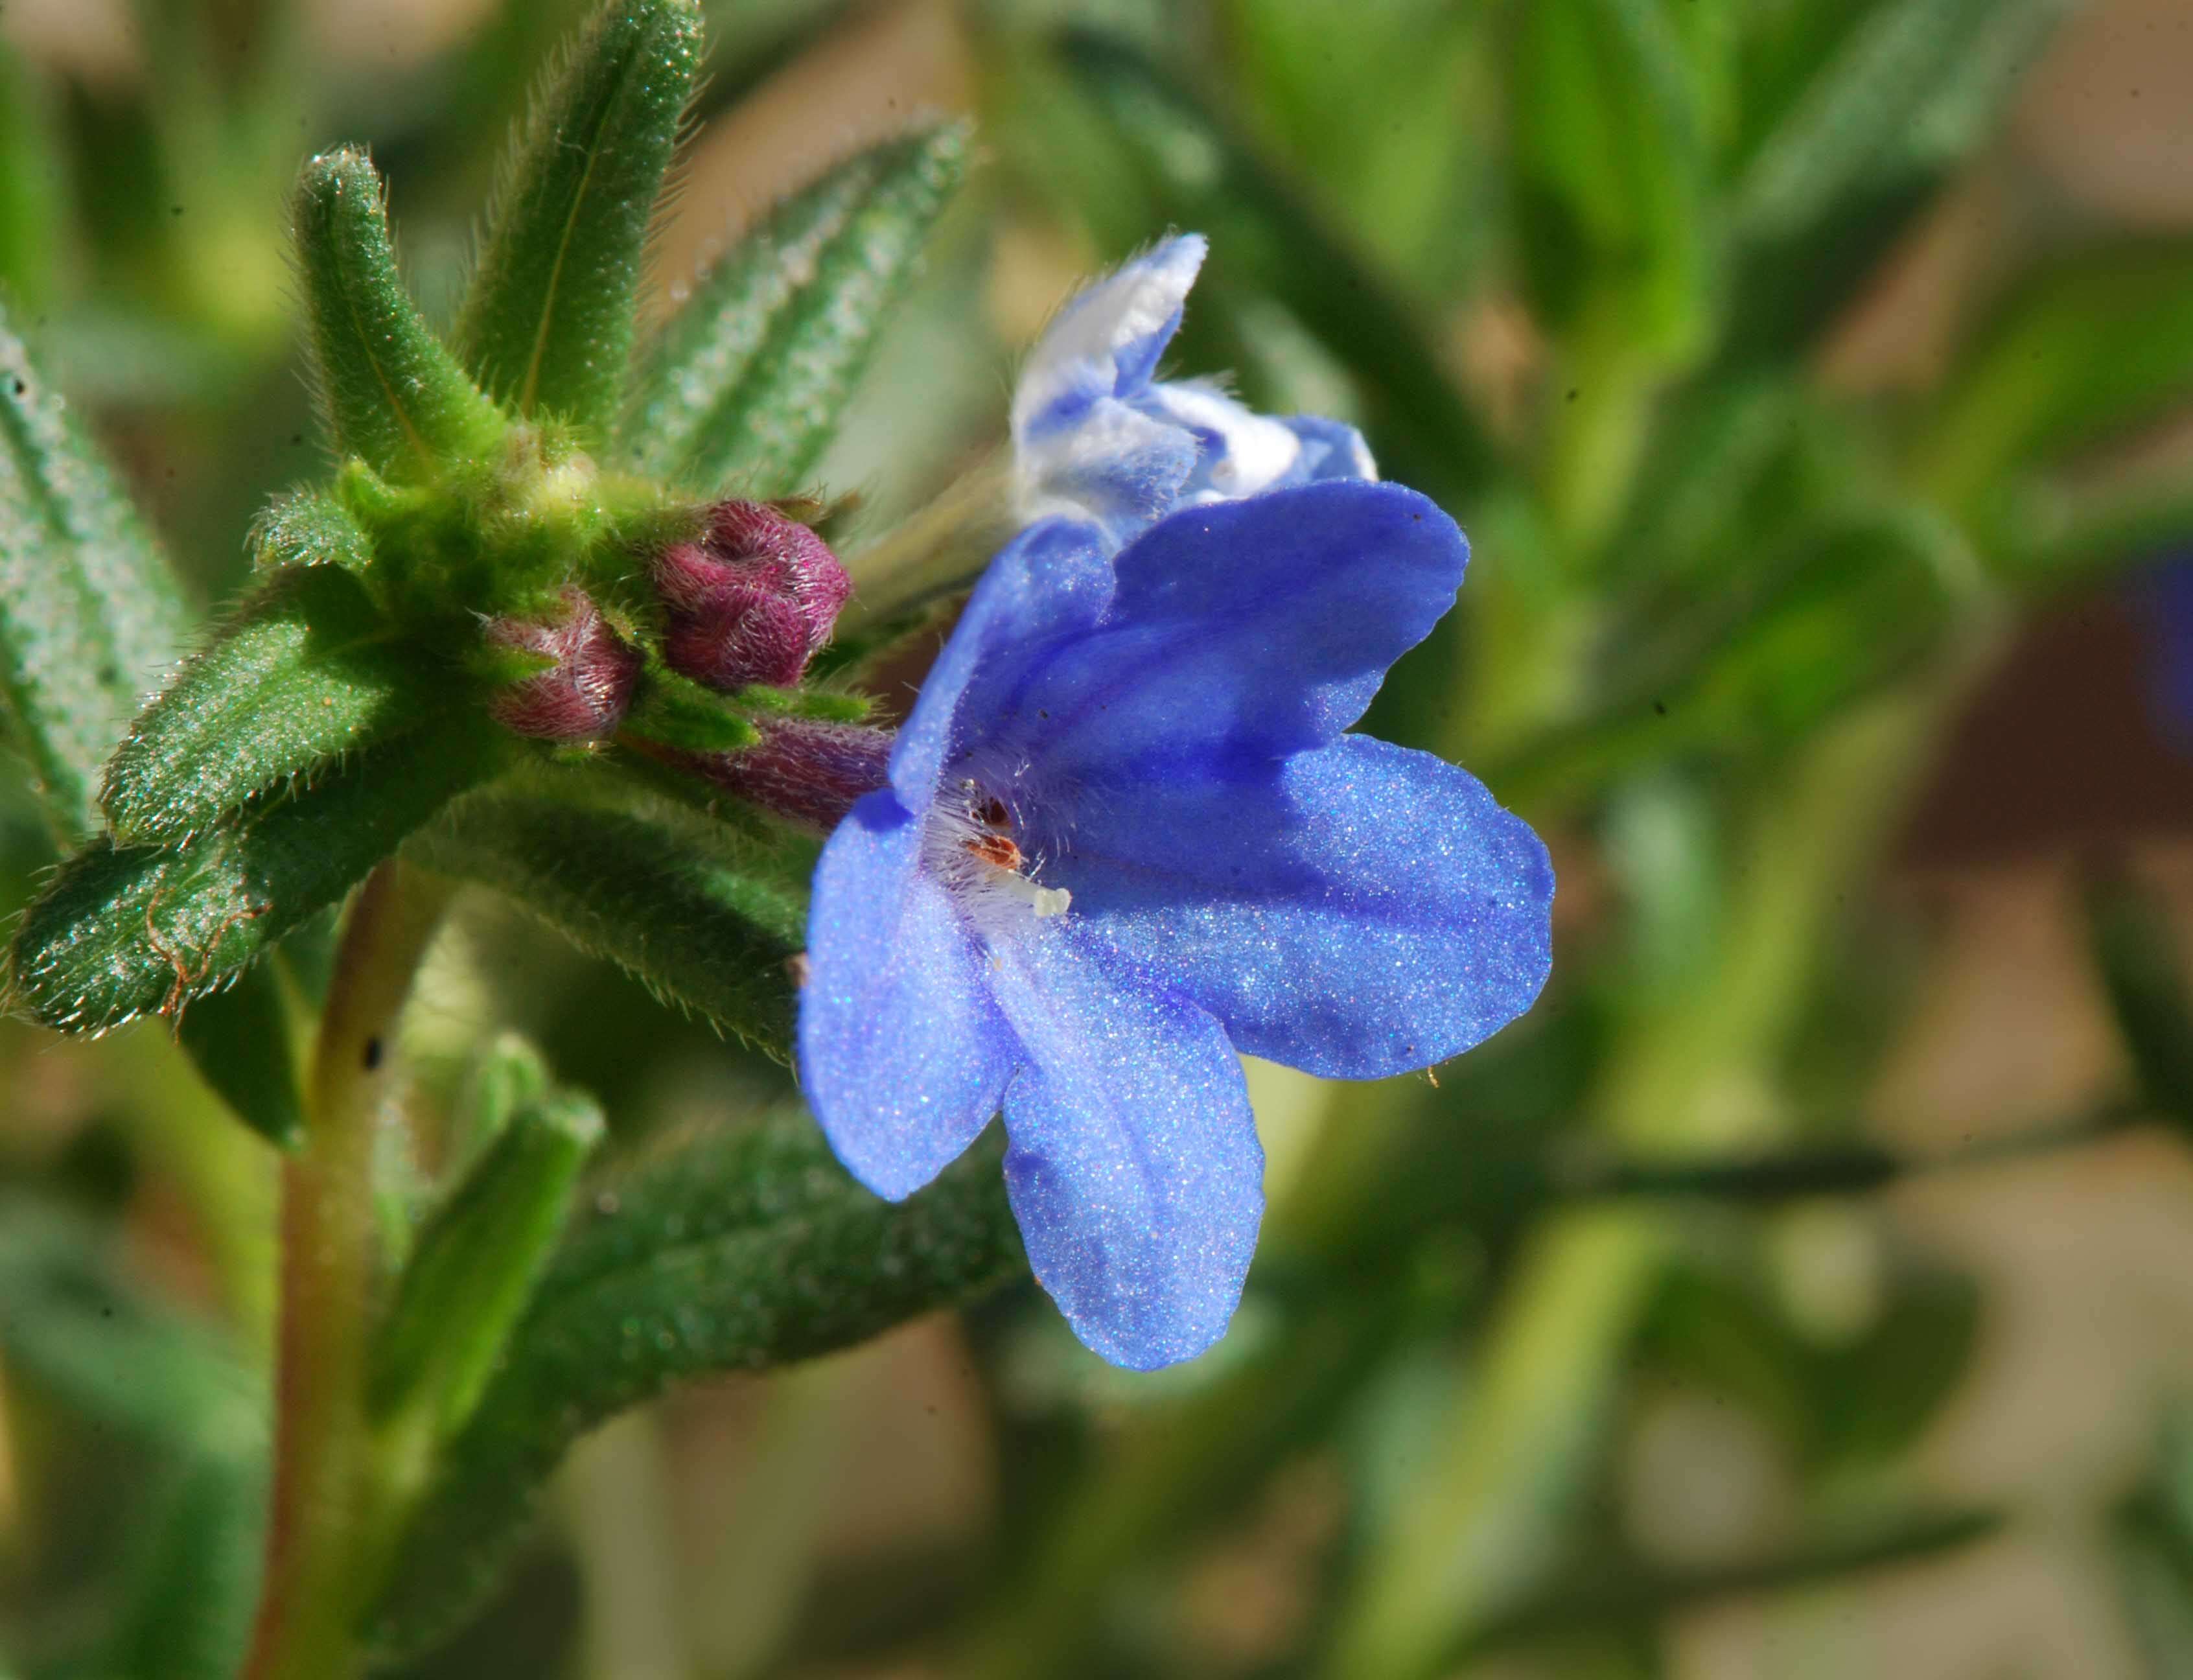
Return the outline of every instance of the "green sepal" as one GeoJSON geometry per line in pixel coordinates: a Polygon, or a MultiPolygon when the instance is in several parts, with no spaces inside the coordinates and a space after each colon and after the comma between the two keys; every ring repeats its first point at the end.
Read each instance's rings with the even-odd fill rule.
{"type": "Polygon", "coordinates": [[[293,201],[298,261],[315,374],[336,448],[392,479],[417,482],[436,478],[448,463],[490,455],[504,433],[505,421],[421,319],[400,278],[386,221],[383,183],[363,152],[346,147],[312,158],[302,172],[293,201]]]}
{"type": "Polygon", "coordinates": [[[320,782],[272,802],[235,826],[214,830],[183,847],[118,846],[102,835],[63,864],[24,915],[9,949],[9,999],[51,1028],[80,1033],[104,1031],[147,1013],[171,1014],[224,984],[290,931],[337,900],[449,801],[512,765],[521,748],[484,718],[462,713],[338,765],[320,782]]]}
{"type": "Polygon", "coordinates": [[[409,645],[353,575],[340,566],[313,566],[280,572],[242,607],[230,626],[191,661],[136,721],[108,765],[100,799],[118,846],[179,843],[217,824],[261,794],[316,779],[343,759],[420,725],[449,702],[449,679],[409,645]]]}
{"type": "Polygon", "coordinates": [[[531,794],[508,794],[472,801],[420,839],[415,855],[429,868],[501,891],[587,952],[613,960],[661,996],[781,1058],[788,1055],[795,1006],[789,960],[803,949],[805,904],[799,874],[759,846],[736,846],[722,825],[598,809],[531,794]]]}
{"type": "Polygon", "coordinates": [[[917,1315],[965,1301],[1024,1274],[1025,1262],[1005,1195],[997,1143],[980,1144],[904,1203],[886,1204],[855,1184],[835,1162],[811,1120],[797,1117],[686,1141],[599,1186],[551,1264],[472,1419],[445,1453],[441,1476],[398,1546],[395,1575],[369,1629],[382,1656],[416,1652],[453,1629],[488,1591],[528,1525],[538,1488],[571,1442],[587,1429],[687,1378],[782,1365],[854,1345],[917,1315]]]}
{"type": "Polygon", "coordinates": [[[616,0],[604,9],[514,140],[489,215],[484,244],[454,333],[460,354],[484,388],[522,418],[556,414],[573,424],[590,447],[608,440],[631,353],[634,301],[648,231],[700,59],[701,15],[693,0],[616,0]]]}
{"type": "Polygon", "coordinates": [[[584,1095],[558,1091],[524,1099],[420,1234],[372,1350],[369,1399],[371,1413],[386,1426],[401,1426],[405,1413],[416,1414],[424,1433],[437,1439],[457,1429],[472,1412],[558,1236],[580,1170],[604,1130],[599,1107],[584,1095]]]}
{"type": "Polygon", "coordinates": [[[169,567],[105,463],[67,414],[62,399],[43,380],[0,312],[0,721],[33,769],[38,797],[53,829],[72,842],[98,826],[94,797],[99,766],[181,645],[186,615],[169,567]]]}
{"type": "Polygon", "coordinates": [[[855,156],[790,199],[696,285],[690,299],[644,353],[617,456],[641,473],[693,483],[710,491],[736,486],[766,495],[796,487],[825,447],[892,303],[913,273],[926,236],[966,169],[970,131],[956,123],[917,131],[855,156]]]}
{"type": "Polygon", "coordinates": [[[650,666],[634,698],[625,725],[633,736],[687,751],[713,753],[733,751],[758,743],[760,731],[726,697],[656,663],[650,666]]]}
{"type": "Polygon", "coordinates": [[[176,1036],[207,1083],[242,1121],[279,1148],[292,1148],[304,1135],[304,1112],[290,1006],[277,966],[269,963],[246,969],[229,988],[203,999],[183,1012],[176,1023],[176,1036]]]}
{"type": "Polygon", "coordinates": [[[733,695],[733,702],[752,713],[830,722],[860,722],[867,720],[872,709],[871,702],[861,695],[839,691],[809,688],[786,689],[753,684],[733,695]]]}
{"type": "Polygon", "coordinates": [[[331,565],[364,573],[373,565],[374,554],[370,538],[340,500],[318,489],[301,489],[281,496],[268,504],[254,523],[248,543],[258,567],[268,571],[331,565]]]}

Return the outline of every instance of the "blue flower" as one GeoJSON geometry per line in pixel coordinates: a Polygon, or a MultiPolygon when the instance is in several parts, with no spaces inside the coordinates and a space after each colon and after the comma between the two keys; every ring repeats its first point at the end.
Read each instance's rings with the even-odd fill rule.
{"type": "Polygon", "coordinates": [[[1236,1049],[1329,1076],[1368,1079],[1423,1067],[1469,1048],[1530,1006],[1547,976],[1552,876],[1543,845],[1468,774],[1434,757],[1349,733],[1394,660],[1430,632],[1461,584],[1468,547],[1452,520],[1414,491],[1372,481],[1359,439],[1328,422],[1266,421],[1210,387],[1151,382],[1202,245],[1191,238],[1168,244],[1076,301],[1032,358],[1013,410],[1022,494],[1038,516],[990,565],[891,750],[888,787],[864,796],[831,835],[816,872],[799,1038],[802,1082],[837,1154],[863,1184],[895,1200],[925,1184],[1004,1109],[1008,1191],[1036,1274],[1085,1344],[1115,1363],[1147,1369],[1194,1356],[1221,1335],[1238,1301],[1263,1212],[1262,1160],[1236,1049]]]}

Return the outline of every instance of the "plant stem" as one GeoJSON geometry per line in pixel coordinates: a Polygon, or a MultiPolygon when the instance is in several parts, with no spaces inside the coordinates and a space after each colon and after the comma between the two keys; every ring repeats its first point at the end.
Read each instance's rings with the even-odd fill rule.
{"type": "Polygon", "coordinates": [[[419,962],[439,922],[451,889],[392,860],[379,866],[360,891],[346,924],[306,1092],[306,1138],[283,1165],[275,1473],[266,1573],[246,1680],[329,1680],[354,1671],[359,1547],[370,1512],[364,1383],[369,1310],[375,1265],[373,1163],[377,1121],[388,1077],[390,1039],[419,962]]]}

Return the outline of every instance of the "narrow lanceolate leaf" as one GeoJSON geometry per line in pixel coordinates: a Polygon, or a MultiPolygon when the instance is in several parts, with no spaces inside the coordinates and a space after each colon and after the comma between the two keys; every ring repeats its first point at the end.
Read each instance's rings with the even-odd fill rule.
{"type": "Polygon", "coordinates": [[[1744,233],[1760,239],[1785,238],[1892,175],[1922,169],[1967,147],[1984,134],[2008,83],[2073,0],[1884,0],[1844,41],[1756,148],[1738,187],[1738,215],[1744,233]]]}
{"type": "Polygon", "coordinates": [[[320,782],[268,804],[234,827],[216,829],[181,847],[117,846],[104,835],[63,865],[19,923],[9,955],[9,997],[48,1025],[73,1032],[100,1032],[146,1013],[175,1014],[192,1000],[220,988],[284,935],[333,903],[449,801],[512,764],[517,743],[484,720],[460,714],[336,766],[320,782]]]}
{"type": "Polygon", "coordinates": [[[599,1108],[582,1095],[557,1092],[523,1104],[420,1236],[374,1348],[370,1398],[373,1412],[384,1421],[414,1415],[431,1438],[449,1434],[469,1415],[557,1241],[580,1169],[604,1129],[599,1108]]]}
{"type": "Polygon", "coordinates": [[[615,0],[602,13],[517,138],[490,215],[484,246],[457,324],[456,342],[465,362],[490,393],[521,416],[554,414],[576,423],[588,443],[598,447],[612,426],[631,351],[634,301],[646,236],[699,60],[701,20],[695,0],[615,0]]]}
{"type": "Polygon", "coordinates": [[[179,649],[186,616],[167,565],[108,471],[0,314],[0,724],[33,768],[43,807],[56,830],[73,840],[98,823],[94,796],[99,766],[179,649]]]}
{"type": "Polygon", "coordinates": [[[501,417],[421,318],[400,278],[388,229],[382,181],[363,153],[346,147],[316,157],[306,165],[293,201],[297,254],[315,371],[338,448],[389,478],[414,482],[430,478],[447,461],[479,456],[492,449],[503,427],[501,417]]]}
{"type": "Polygon", "coordinates": [[[1022,1274],[1025,1264],[1004,1191],[998,1150],[979,1146],[908,1202],[887,1205],[854,1184],[835,1163],[811,1121],[799,1117],[689,1143],[602,1188],[550,1265],[471,1422],[447,1451],[439,1478],[398,1549],[397,1570],[373,1630],[386,1654],[416,1650],[450,1631],[480,1599],[525,1528],[538,1486],[576,1435],[681,1379],[787,1363],[850,1345],[919,1314],[961,1302],[1022,1274]]]}
{"type": "Polygon", "coordinates": [[[736,486],[770,493],[795,488],[826,446],[891,305],[913,272],[928,232],[965,171],[968,130],[953,123],[913,133],[853,158],[791,199],[705,278],[645,356],[624,430],[626,455],[641,472],[683,479],[709,492],[736,486]]]}
{"type": "Polygon", "coordinates": [[[666,999],[782,1058],[788,1052],[795,1001],[788,960],[804,947],[804,901],[790,871],[768,859],[741,859],[698,826],[570,805],[530,795],[507,794],[471,802],[419,840],[417,855],[430,868],[500,890],[587,952],[614,960],[666,999]]]}
{"type": "Polygon", "coordinates": [[[339,566],[314,566],[278,573],[207,649],[190,661],[135,723],[107,768],[100,798],[117,844],[175,843],[209,829],[260,795],[314,779],[344,758],[419,725],[448,702],[448,679],[406,645],[357,578],[339,566]]]}

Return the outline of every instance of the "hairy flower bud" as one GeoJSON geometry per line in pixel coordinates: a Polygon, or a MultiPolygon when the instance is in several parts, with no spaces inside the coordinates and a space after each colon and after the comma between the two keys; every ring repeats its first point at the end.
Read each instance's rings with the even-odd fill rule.
{"type": "Polygon", "coordinates": [[[760,721],[761,741],[750,747],[716,754],[668,751],[660,755],[735,795],[788,820],[826,833],[833,828],[861,798],[886,784],[893,735],[867,726],[789,719],[760,721]]]}
{"type": "Polygon", "coordinates": [[[754,683],[786,687],[798,683],[814,652],[827,641],[837,615],[850,593],[850,582],[833,553],[812,530],[766,504],[734,500],[716,505],[700,540],[673,545],[655,560],[652,581],[669,615],[663,655],[673,669],[710,687],[730,692],[754,683]]]}
{"type": "Polygon", "coordinates": [[[489,622],[484,633],[491,646],[539,656],[554,662],[548,668],[503,685],[491,698],[489,710],[498,722],[518,735],[552,741],[575,742],[603,737],[615,732],[628,706],[642,666],[638,651],[617,634],[589,597],[576,589],[565,591],[566,616],[553,623],[501,617],[489,622]]]}

